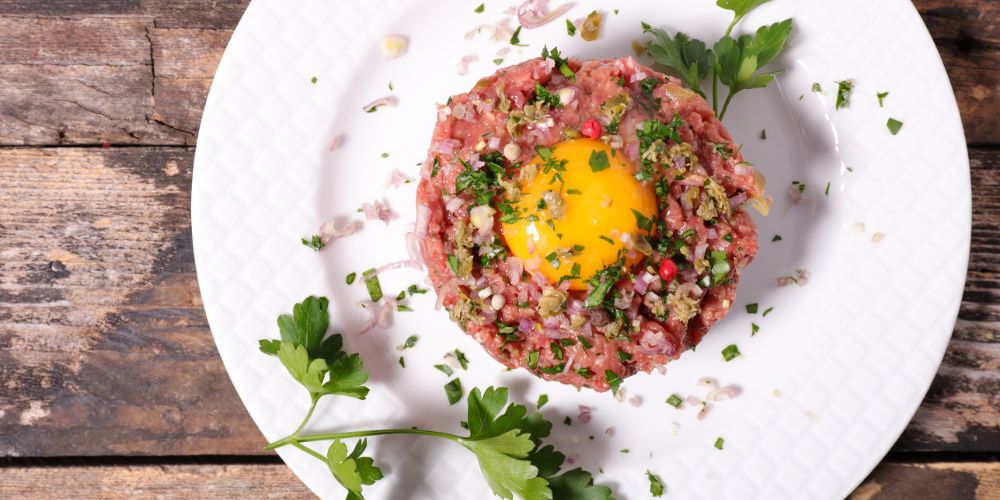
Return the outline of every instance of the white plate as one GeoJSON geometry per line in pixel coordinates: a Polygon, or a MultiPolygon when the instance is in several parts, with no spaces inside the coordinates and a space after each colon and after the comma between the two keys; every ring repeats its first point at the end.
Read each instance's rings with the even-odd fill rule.
{"type": "MultiPolygon", "coordinates": [[[[482,35],[467,43],[462,36],[479,23],[497,21],[508,4],[488,0],[482,15],[466,0],[373,2],[255,0],[247,10],[219,66],[203,119],[194,175],[192,213],[197,268],[205,307],[221,356],[246,407],[268,440],[292,432],[307,406],[307,398],[275,360],[257,352],[257,338],[277,336],[274,318],[310,293],[331,296],[332,323],[346,334],[347,349],[361,352],[372,372],[372,394],[366,402],[327,397],[320,405],[312,430],[414,425],[458,432],[464,404],[448,406],[442,387],[447,379],[432,367],[449,350],[460,347],[471,359],[470,371],[460,373],[464,387],[505,384],[518,401],[532,403],[543,391],[552,399],[542,412],[556,423],[552,442],[612,487],[620,499],[648,497],[647,468],[663,477],[670,498],[843,498],[866,476],[904,429],[932,380],[954,325],[966,271],[970,230],[970,187],[965,142],[954,97],[934,45],[912,4],[903,0],[774,1],[758,9],[742,23],[743,31],[792,16],[796,26],[777,86],[739,95],[727,118],[729,129],[768,178],[776,202],[771,217],[759,218],[762,251],[746,272],[732,313],[698,347],[660,374],[634,376],[623,387],[643,399],[640,408],[616,402],[609,396],[536,380],[522,371],[507,373],[433,306],[433,293],[414,300],[415,313],[397,314],[394,328],[355,337],[366,316],[354,304],[365,297],[364,287],[344,285],[345,274],[406,257],[403,236],[413,216],[414,184],[384,193],[384,178],[395,167],[416,178],[435,119],[435,104],[492,71],[497,45],[482,35]],[[402,218],[388,225],[368,222],[362,232],[314,254],[298,242],[330,216],[356,217],[360,203],[384,197],[402,218]],[[670,393],[702,394],[694,382],[704,375],[743,387],[740,398],[717,405],[705,421],[696,421],[694,410],[678,411],[663,402],[670,393]],[[379,53],[378,41],[389,32],[408,36],[411,48],[404,57],[387,63],[379,53]],[[805,182],[818,207],[791,208],[784,190],[792,180],[805,182]],[[850,109],[834,112],[835,80],[857,81],[850,109]],[[387,93],[390,80],[401,105],[366,115],[360,107],[387,93]],[[776,288],[775,277],[805,267],[813,274],[807,286],[776,288]],[[421,339],[400,369],[394,347],[415,332],[421,339]],[[579,403],[597,407],[589,424],[562,425],[563,416],[576,417],[579,403]],[[465,54],[479,54],[466,77],[456,75],[456,64],[465,54]],[[743,311],[749,301],[776,308],[766,319],[743,311]],[[736,342],[744,356],[725,364],[719,350],[736,342]],[[906,123],[897,137],[886,131],[890,115],[906,123]],[[345,133],[343,148],[331,154],[326,144],[345,133]],[[876,91],[890,91],[883,110],[876,103],[876,91]],[[718,436],[726,438],[724,451],[712,447],[718,436]],[[812,82],[822,83],[825,94],[810,92],[812,82]],[[760,333],[750,338],[751,321],[759,323],[760,333]],[[872,243],[874,232],[885,233],[882,243],[872,243]]],[[[706,39],[718,37],[730,19],[709,0],[623,1],[579,3],[567,17],[576,19],[596,8],[606,11],[605,31],[596,43],[567,37],[563,20],[521,34],[530,47],[506,55],[508,64],[538,55],[544,43],[577,57],[623,56],[640,36],[639,20],[706,39]]],[[[488,490],[469,453],[452,444],[422,438],[386,437],[373,440],[370,448],[388,476],[369,490],[371,498],[487,498],[488,490]]],[[[327,499],[345,496],[321,463],[295,450],[281,450],[281,457],[314,492],[327,499]]],[[[382,279],[388,293],[424,279],[416,271],[399,271],[382,279]]]]}

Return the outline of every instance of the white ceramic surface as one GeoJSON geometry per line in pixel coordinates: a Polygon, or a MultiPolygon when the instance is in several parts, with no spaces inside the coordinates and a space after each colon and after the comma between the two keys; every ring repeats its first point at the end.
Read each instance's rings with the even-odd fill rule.
{"type": "MultiPolygon", "coordinates": [[[[739,95],[726,122],[748,157],[766,173],[776,202],[771,217],[757,217],[762,245],[757,261],[745,272],[734,309],[699,346],[661,374],[637,375],[623,384],[629,395],[643,398],[639,408],[600,394],[537,380],[521,371],[507,373],[433,306],[433,293],[412,300],[416,312],[396,314],[393,328],[355,337],[366,316],[355,304],[367,296],[363,287],[345,285],[344,275],[406,257],[403,236],[413,218],[414,183],[388,192],[382,185],[394,167],[416,179],[435,118],[435,104],[494,70],[495,51],[507,46],[480,35],[467,42],[463,35],[478,24],[496,22],[510,4],[488,1],[483,15],[472,12],[477,2],[254,0],[236,30],[220,66],[205,110],[195,162],[192,215],[196,262],[203,300],[221,356],[245,405],[267,439],[277,439],[294,430],[309,401],[276,361],[257,352],[257,338],[277,336],[274,318],[310,293],[331,296],[332,324],[345,333],[347,349],[360,352],[373,373],[368,401],[325,398],[309,429],[322,430],[417,425],[459,433],[465,405],[448,406],[442,387],[447,379],[431,366],[456,347],[472,359],[469,372],[460,372],[464,387],[505,384],[518,401],[531,403],[543,392],[552,399],[542,412],[556,423],[551,441],[613,487],[618,498],[648,498],[647,468],[664,478],[668,498],[843,498],[876,465],[909,421],[935,374],[953,327],[965,278],[970,230],[970,188],[965,142],[952,90],[933,43],[912,4],[903,0],[776,0],[756,10],[742,25],[743,31],[792,16],[796,26],[787,51],[774,66],[787,68],[773,87],[739,95]],[[363,231],[316,254],[298,242],[331,216],[358,218],[357,207],[379,197],[401,214],[393,223],[366,222],[363,231]],[[703,375],[743,388],[739,398],[718,404],[704,422],[663,403],[669,394],[704,394],[694,383],[703,375]],[[378,50],[379,39],[392,32],[410,38],[406,56],[386,62],[378,50]],[[804,181],[817,207],[792,206],[784,190],[792,180],[804,181]],[[857,81],[850,109],[834,111],[835,80],[857,81]],[[811,271],[808,286],[777,288],[774,279],[799,267],[811,271]],[[391,92],[400,105],[366,115],[361,106],[391,92]],[[421,338],[400,369],[394,347],[415,332],[421,338]],[[576,417],[579,403],[596,407],[590,424],[562,425],[563,416],[576,417]],[[457,76],[456,63],[467,54],[479,55],[466,76],[457,76]],[[719,351],[735,342],[744,355],[726,364],[719,351]],[[775,310],[766,318],[743,311],[751,301],[775,310]],[[896,137],[884,125],[890,115],[906,123],[896,137]],[[343,147],[330,153],[327,143],[343,133],[343,147]],[[890,91],[883,110],[876,104],[876,91],[890,91]],[[822,83],[825,94],[810,92],[813,81],[822,83]],[[724,451],[712,447],[718,436],[726,438],[724,451]],[[880,243],[871,242],[875,231],[886,235],[880,243]],[[751,320],[761,327],[751,339],[751,320]]],[[[706,39],[719,37],[729,18],[709,0],[581,2],[566,16],[576,20],[596,8],[606,12],[605,31],[596,43],[568,37],[562,20],[520,35],[527,48],[512,50],[505,64],[536,56],[545,43],[580,58],[630,55],[632,39],[641,39],[639,20],[706,39]]],[[[448,442],[392,436],[371,440],[370,449],[388,477],[366,491],[371,498],[487,498],[489,491],[469,453],[448,442]]],[[[294,472],[321,498],[342,498],[345,494],[319,462],[291,448],[280,453],[294,472]]],[[[404,269],[381,279],[387,293],[424,280],[419,273],[404,269]]]]}

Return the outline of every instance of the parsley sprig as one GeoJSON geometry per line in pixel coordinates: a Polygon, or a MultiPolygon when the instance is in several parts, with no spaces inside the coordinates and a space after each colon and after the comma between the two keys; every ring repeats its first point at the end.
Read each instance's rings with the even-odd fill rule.
{"type": "Polygon", "coordinates": [[[717,6],[733,12],[733,19],[722,38],[710,48],[703,42],[678,31],[673,37],[664,30],[643,24],[644,31],[654,37],[646,46],[647,52],[661,69],[666,68],[672,69],[691,89],[704,97],[701,83],[712,73],[712,98],[713,108],[721,120],[724,116],[733,97],[740,91],[765,87],[771,83],[778,72],[760,72],[761,68],[776,58],[783,49],[792,29],[791,19],[758,28],[754,35],[746,34],[734,39],[731,34],[736,25],[753,9],[770,0],[717,0],[717,6]],[[718,104],[720,95],[718,85],[720,81],[730,89],[720,111],[718,104]]]}
{"type": "Polygon", "coordinates": [[[292,434],[269,444],[266,449],[271,450],[286,446],[293,446],[326,464],[334,478],[348,491],[347,500],[363,500],[362,487],[372,485],[385,476],[372,457],[364,456],[368,437],[395,434],[404,434],[442,438],[463,446],[475,455],[483,475],[495,495],[509,499],[515,496],[529,500],[561,498],[611,499],[611,488],[595,484],[591,473],[579,468],[561,471],[566,456],[541,440],[549,436],[552,426],[540,413],[528,411],[524,405],[508,402],[508,389],[490,387],[485,390],[473,389],[467,399],[467,436],[415,428],[378,429],[316,434],[302,434],[320,398],[327,395],[339,395],[364,400],[370,391],[365,385],[369,376],[359,355],[344,352],[341,334],[326,335],[329,325],[328,298],[309,297],[293,307],[292,315],[284,314],[278,317],[280,339],[260,339],[260,350],[279,359],[286,369],[310,394],[311,403],[304,419],[292,434]],[[312,442],[330,442],[325,455],[306,445],[312,442]],[[351,452],[345,440],[357,439],[351,452]]]}

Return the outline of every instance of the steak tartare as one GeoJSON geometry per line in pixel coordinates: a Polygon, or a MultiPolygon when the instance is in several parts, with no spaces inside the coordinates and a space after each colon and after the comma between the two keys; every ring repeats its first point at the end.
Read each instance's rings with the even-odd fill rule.
{"type": "Polygon", "coordinates": [[[753,260],[758,250],[756,228],[745,207],[748,203],[765,214],[769,203],[762,176],[747,162],[703,97],[681,86],[678,80],[644,67],[631,58],[581,61],[563,58],[555,48],[538,58],[502,69],[477,83],[470,92],[450,97],[440,110],[417,192],[417,238],[439,301],[457,324],[505,366],[525,368],[543,379],[614,392],[626,377],[664,365],[698,343],[713,324],[725,316],[732,305],[741,270],[753,260]]]}

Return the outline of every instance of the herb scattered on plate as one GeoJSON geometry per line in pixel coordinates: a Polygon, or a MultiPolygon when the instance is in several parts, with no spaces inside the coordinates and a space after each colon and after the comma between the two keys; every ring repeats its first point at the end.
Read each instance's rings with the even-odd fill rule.
{"type": "Polygon", "coordinates": [[[363,488],[383,479],[384,474],[372,457],[364,456],[368,437],[392,434],[404,434],[446,439],[462,446],[475,455],[484,478],[495,495],[505,498],[519,497],[531,500],[564,498],[611,499],[611,488],[595,484],[592,474],[580,468],[562,471],[566,456],[541,441],[550,434],[552,425],[540,413],[530,412],[522,405],[508,402],[508,389],[489,387],[485,391],[475,388],[467,396],[468,411],[465,426],[470,433],[465,436],[413,427],[314,434],[303,434],[319,400],[328,395],[343,396],[365,400],[370,390],[365,386],[369,375],[359,354],[342,351],[343,338],[340,334],[326,335],[329,324],[328,300],[324,297],[309,297],[294,306],[292,314],[281,314],[278,319],[280,339],[263,339],[258,342],[261,351],[278,359],[292,377],[307,390],[312,402],[300,425],[292,434],[267,445],[268,451],[291,445],[325,464],[337,482],[347,490],[349,500],[363,500],[363,488]],[[308,444],[317,442],[329,442],[325,453],[320,453],[308,444]],[[358,439],[351,450],[346,442],[349,439],[358,439]]]}

